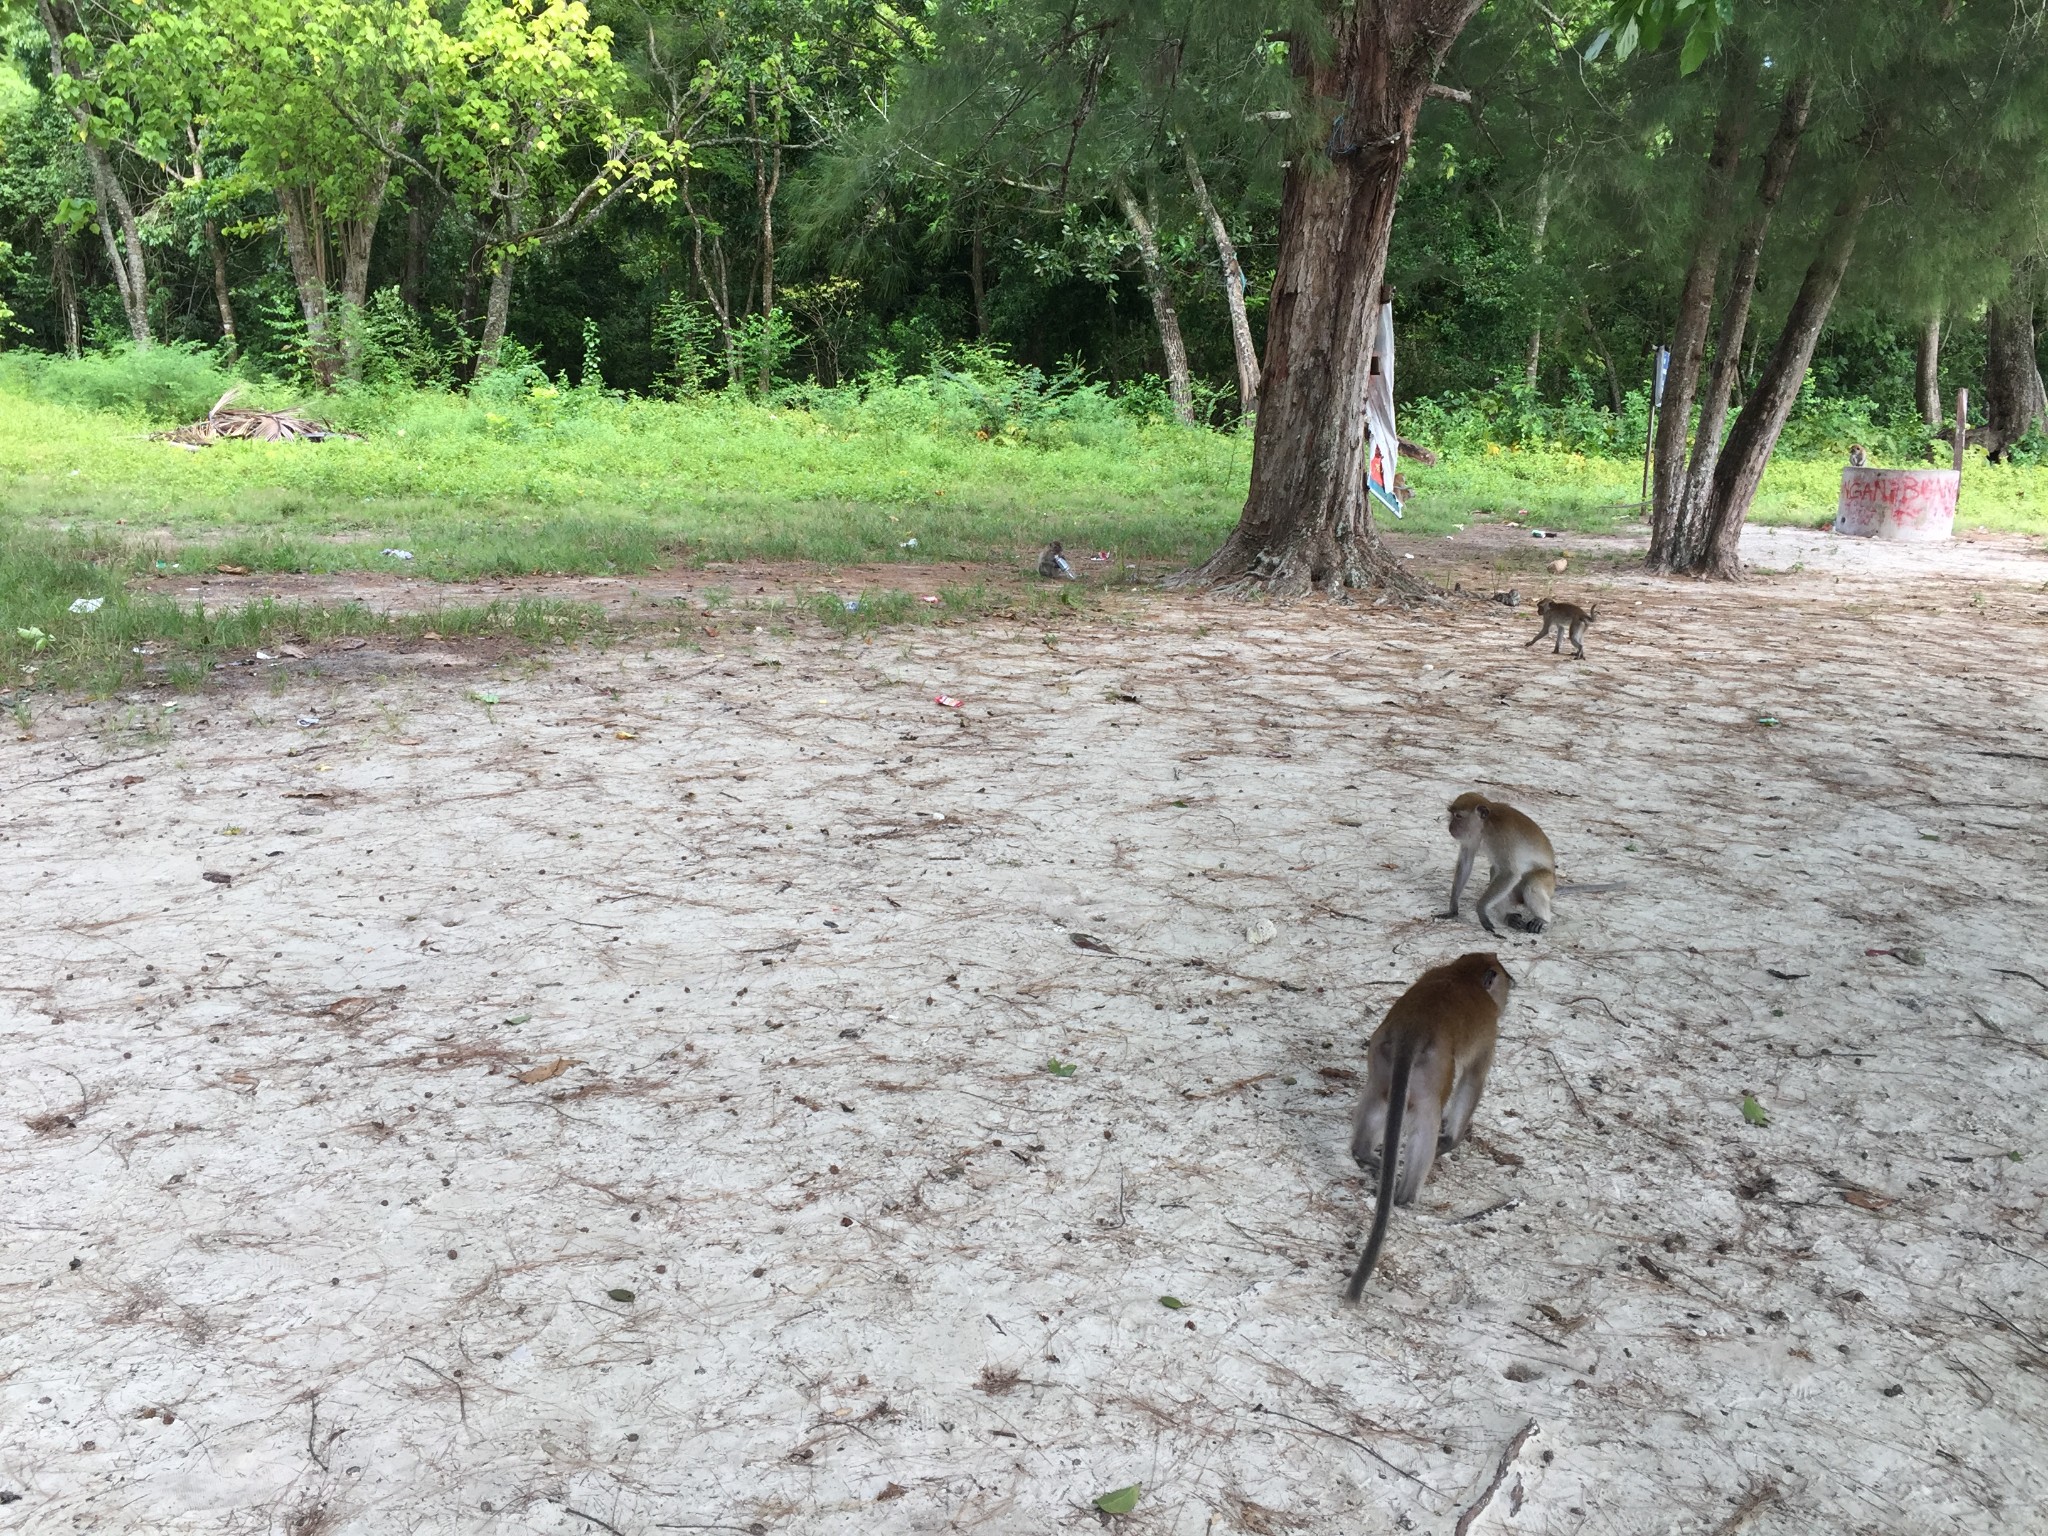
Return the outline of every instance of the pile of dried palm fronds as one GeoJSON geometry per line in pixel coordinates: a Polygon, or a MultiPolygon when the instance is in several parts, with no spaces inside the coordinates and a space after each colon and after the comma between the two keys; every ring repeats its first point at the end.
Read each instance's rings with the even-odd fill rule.
{"type": "Polygon", "coordinates": [[[268,411],[229,407],[239,388],[225,393],[203,420],[156,436],[183,447],[198,449],[226,439],[242,439],[274,442],[303,440],[316,442],[334,438],[360,439],[359,434],[337,431],[325,423],[290,411],[268,411]]]}

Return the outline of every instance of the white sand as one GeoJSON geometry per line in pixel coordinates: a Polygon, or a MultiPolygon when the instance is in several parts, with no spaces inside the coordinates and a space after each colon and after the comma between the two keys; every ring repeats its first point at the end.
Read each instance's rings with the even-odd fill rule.
{"type": "Polygon", "coordinates": [[[1958,1533],[2048,1531],[2048,795],[2048,564],[2014,547],[1916,554],[1762,533],[1759,563],[1806,570],[1727,591],[1603,575],[1585,664],[1519,648],[1534,621],[1484,604],[1408,616],[1316,604],[1285,613],[1150,597],[1057,637],[1005,621],[849,642],[728,625],[710,648],[418,668],[395,656],[314,652],[325,680],[256,668],[204,695],[55,709],[0,751],[0,862],[14,898],[0,954],[0,1493],[0,1529],[29,1532],[1021,1532],[1093,1528],[1095,1495],[1142,1481],[1132,1533],[1451,1531],[1533,1423],[1472,1532],[1958,1533]],[[1631,889],[1564,898],[1552,933],[1499,941],[1520,984],[1474,1138],[1401,1213],[1363,1308],[1340,1298],[1371,1199],[1344,1146],[1362,1040],[1405,979],[1488,938],[1437,919],[1452,862],[1439,808],[1476,785],[1536,814],[1573,879],[1631,889]]]}

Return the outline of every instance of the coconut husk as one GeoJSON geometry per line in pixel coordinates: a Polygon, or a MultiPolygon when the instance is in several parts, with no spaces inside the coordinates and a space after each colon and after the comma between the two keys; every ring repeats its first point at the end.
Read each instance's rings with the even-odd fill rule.
{"type": "Polygon", "coordinates": [[[236,439],[273,442],[302,441],[320,442],[333,438],[360,440],[360,434],[339,431],[318,420],[292,411],[268,411],[230,407],[239,388],[226,392],[202,420],[155,437],[189,448],[201,448],[223,440],[236,439]]]}

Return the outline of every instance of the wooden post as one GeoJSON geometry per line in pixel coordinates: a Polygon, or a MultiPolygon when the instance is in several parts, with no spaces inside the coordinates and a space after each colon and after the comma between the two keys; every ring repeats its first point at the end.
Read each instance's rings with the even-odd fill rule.
{"type": "Polygon", "coordinates": [[[1956,404],[1953,437],[1953,469],[1960,472],[1963,468],[1967,431],[1968,389],[1958,389],[1956,404]]]}

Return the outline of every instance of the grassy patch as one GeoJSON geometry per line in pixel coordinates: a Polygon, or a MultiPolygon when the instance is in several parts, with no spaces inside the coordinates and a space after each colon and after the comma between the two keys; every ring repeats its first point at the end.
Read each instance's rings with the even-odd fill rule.
{"type": "MultiPolygon", "coordinates": [[[[1235,524],[1252,456],[1250,438],[1134,418],[1086,391],[1009,401],[976,395],[971,383],[912,381],[868,391],[811,391],[799,400],[766,405],[726,396],[667,402],[503,381],[466,397],[433,392],[338,395],[315,408],[366,438],[320,444],[227,443],[197,453],[149,438],[151,428],[199,412],[223,376],[189,356],[171,355],[142,367],[11,361],[0,369],[0,524],[148,537],[156,560],[187,571],[222,562],[275,573],[385,570],[444,580],[546,573],[586,575],[640,572],[677,561],[784,559],[832,565],[958,561],[1021,564],[1048,538],[1141,561],[1191,561],[1209,554],[1235,524]]],[[[1571,533],[1612,532],[1635,524],[1641,460],[1477,442],[1408,473],[1418,492],[1395,530],[1425,536],[1456,532],[1483,510],[1571,533]]],[[[1960,526],[2048,534],[2048,469],[1985,464],[1977,455],[1964,476],[1960,526]]],[[[1833,516],[1840,465],[1835,457],[1775,460],[1754,509],[1757,522],[1815,525],[1833,516]]]]}
{"type": "Polygon", "coordinates": [[[129,590],[129,579],[155,567],[156,550],[98,535],[62,535],[18,529],[0,529],[0,698],[41,687],[77,688],[104,695],[149,679],[193,687],[226,657],[268,646],[357,636],[402,641],[434,634],[449,639],[492,635],[532,645],[587,637],[601,627],[601,613],[594,605],[547,600],[448,606],[414,615],[388,616],[357,603],[309,604],[268,600],[214,609],[129,590]]]}

